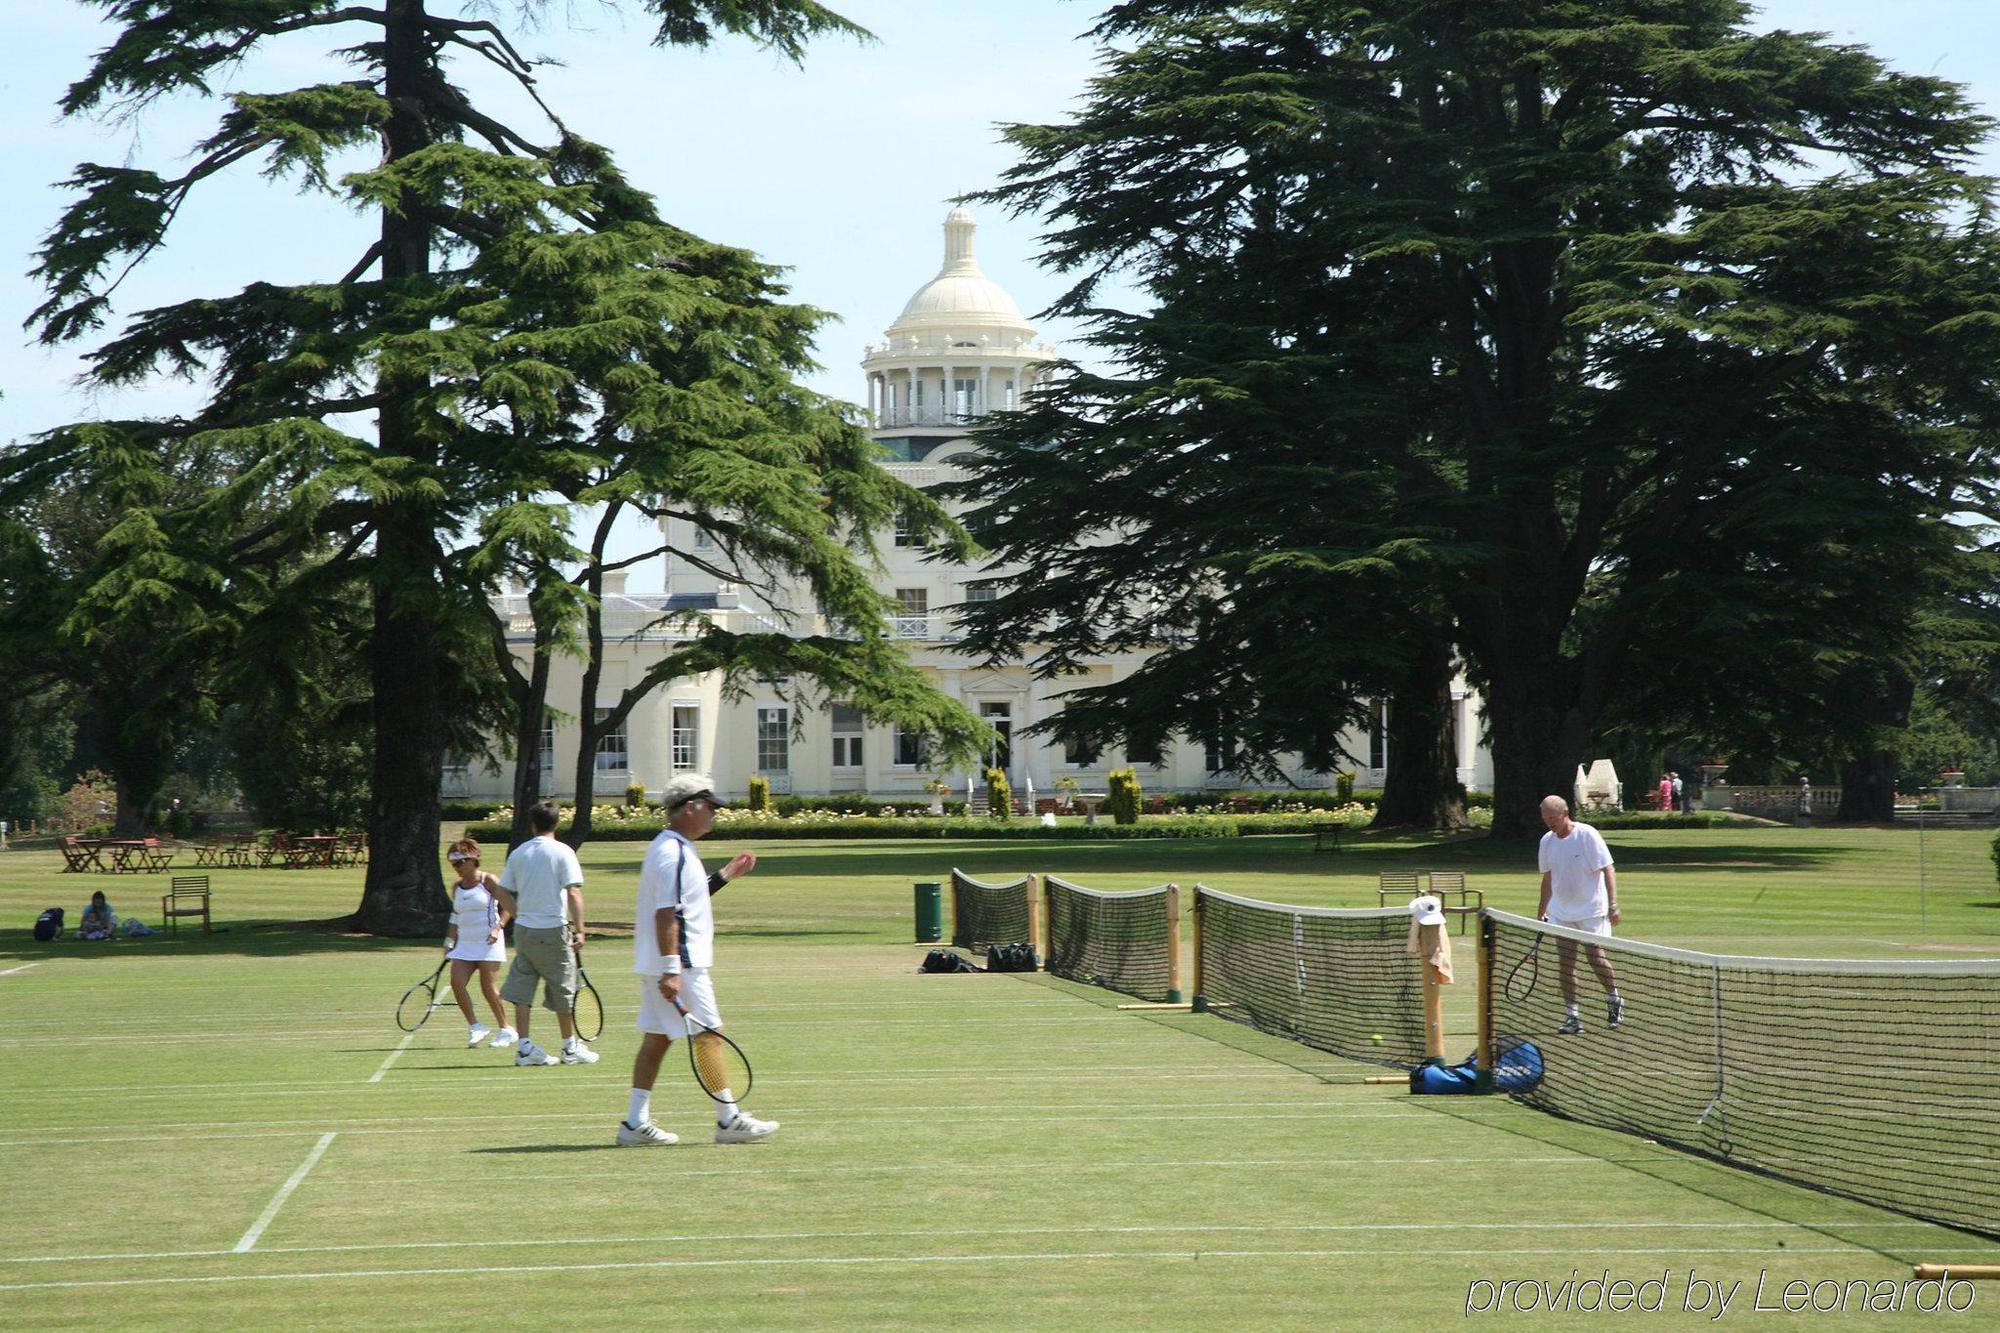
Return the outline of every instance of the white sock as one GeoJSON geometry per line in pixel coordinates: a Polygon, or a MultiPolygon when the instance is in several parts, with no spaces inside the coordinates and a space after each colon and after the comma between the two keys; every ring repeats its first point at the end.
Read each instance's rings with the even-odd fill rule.
{"type": "Polygon", "coordinates": [[[631,1088],[626,1123],[635,1129],[644,1125],[649,1121],[651,1093],[650,1089],[631,1088]]]}
{"type": "Polygon", "coordinates": [[[562,1049],[566,1051],[573,1050],[579,1045],[579,1039],[573,1034],[563,1039],[562,1049]]]}
{"type": "Polygon", "coordinates": [[[721,1096],[711,1097],[716,1110],[717,1124],[726,1126],[736,1119],[738,1112],[729,1089],[724,1089],[721,1096]]]}
{"type": "Polygon", "coordinates": [[[1579,1017],[1579,1005],[1572,1003],[1567,1005],[1566,1012],[1568,1017],[1579,1017]]]}

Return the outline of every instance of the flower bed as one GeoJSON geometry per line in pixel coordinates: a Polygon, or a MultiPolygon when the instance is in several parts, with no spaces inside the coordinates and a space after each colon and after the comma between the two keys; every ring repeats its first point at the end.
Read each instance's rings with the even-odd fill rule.
{"type": "MultiPolygon", "coordinates": [[[[784,818],[727,810],[718,819],[711,838],[731,840],[942,838],[1014,840],[1124,840],[1210,838],[1307,833],[1317,824],[1357,821],[1347,813],[1310,810],[1253,815],[1200,814],[1144,817],[1136,824],[1118,825],[1102,818],[1093,826],[1074,818],[1049,827],[1034,819],[997,820],[992,818],[858,815],[809,811],[784,818]]],[[[592,841],[650,841],[664,827],[657,811],[607,818],[605,806],[593,814],[592,841]]],[[[469,827],[466,834],[483,842],[505,844],[510,824],[498,821],[469,827]]]]}

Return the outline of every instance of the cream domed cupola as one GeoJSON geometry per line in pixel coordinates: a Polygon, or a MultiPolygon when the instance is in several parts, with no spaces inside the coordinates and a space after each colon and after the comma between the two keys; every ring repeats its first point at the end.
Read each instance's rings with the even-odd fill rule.
{"type": "Polygon", "coordinates": [[[1035,331],[1006,290],[980,270],[975,251],[976,222],[970,210],[955,206],[944,220],[944,261],[937,275],[914,293],[879,344],[868,347],[862,363],[869,380],[869,407],[880,430],[914,428],[958,433],[990,412],[1014,408],[1034,381],[1040,365],[1056,357],[1056,349],[1038,344],[1035,331]]]}
{"type": "Polygon", "coordinates": [[[887,332],[892,345],[900,335],[936,332],[974,332],[1000,333],[1032,339],[1034,332],[1007,291],[981,271],[975,255],[976,222],[968,209],[954,207],[944,222],[945,242],[944,262],[936,277],[917,291],[887,332]]]}

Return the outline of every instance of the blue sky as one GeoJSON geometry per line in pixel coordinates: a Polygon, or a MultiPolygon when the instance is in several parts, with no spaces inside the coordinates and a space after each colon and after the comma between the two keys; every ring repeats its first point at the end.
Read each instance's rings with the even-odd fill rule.
{"type": "MultiPolygon", "coordinates": [[[[653,49],[637,7],[555,1],[548,12],[576,17],[527,34],[518,45],[567,62],[542,74],[542,95],[578,132],[611,146],[630,178],[659,197],[665,217],[711,239],[744,246],[789,269],[794,298],[831,313],[820,339],[815,388],[851,400],[864,396],[857,361],[941,260],[941,222],[951,195],[992,185],[1013,159],[994,128],[1001,122],[1058,119],[1079,95],[1094,66],[1090,46],[1077,40],[1102,7],[1087,0],[835,0],[831,6],[875,33],[876,42],[824,41],[799,68],[739,41],[701,53],[653,49]]],[[[164,383],[134,394],[89,397],[73,388],[74,352],[39,349],[18,327],[40,295],[25,273],[38,242],[66,201],[55,186],[78,161],[128,162],[171,173],[213,121],[214,109],[192,101],[155,108],[135,123],[56,120],[55,102],[108,36],[94,9],[61,0],[11,0],[0,66],[0,133],[12,195],[0,224],[0,441],[84,417],[178,411],[198,401],[188,386],[164,383]]],[[[182,216],[175,238],[120,290],[126,311],[264,280],[335,277],[366,244],[367,223],[241,170],[199,195],[182,216]]],[[[1961,81],[1986,108],[2000,108],[2000,5],[1990,0],[1784,0],[1763,6],[1756,26],[1815,30],[1870,48],[1897,68],[1961,81]]],[[[980,261],[1031,315],[1061,290],[1062,280],[1035,267],[1037,225],[980,208],[980,261]]],[[[317,59],[322,42],[308,34],[248,63],[224,86],[256,91],[329,76],[317,59]]],[[[542,129],[529,107],[516,106],[512,121],[536,138],[542,129]]],[[[1070,330],[1044,320],[1043,335],[1060,343],[1070,330]]],[[[2000,173],[2000,153],[1988,152],[1987,169],[2000,173]]]]}

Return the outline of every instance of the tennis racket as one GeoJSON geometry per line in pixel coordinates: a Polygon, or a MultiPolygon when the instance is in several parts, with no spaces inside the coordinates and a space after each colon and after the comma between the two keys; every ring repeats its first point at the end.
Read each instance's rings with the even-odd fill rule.
{"type": "Polygon", "coordinates": [[[595,1041],[602,1032],[604,1019],[601,997],[589,978],[578,953],[577,958],[579,985],[573,1004],[573,1016],[574,1030],[579,1038],[587,1042],[595,1041]]]}
{"type": "Polygon", "coordinates": [[[415,1033],[425,1024],[433,1011],[449,1001],[440,1002],[437,997],[440,981],[450,961],[448,955],[429,976],[413,985],[405,992],[396,1010],[396,1022],[404,1032],[415,1033]]]}
{"type": "Polygon", "coordinates": [[[1539,964],[1539,951],[1547,936],[1537,935],[1531,948],[1510,970],[1505,982],[1505,993],[1508,1000],[1515,1003],[1523,1002],[1532,996],[1538,980],[1539,964]]]}
{"type": "Polygon", "coordinates": [[[734,1041],[720,1032],[703,1027],[676,998],[674,1002],[688,1029],[688,1048],[691,1066],[699,1084],[711,1098],[739,1105],[751,1088],[753,1075],[748,1058],[734,1041]]]}

